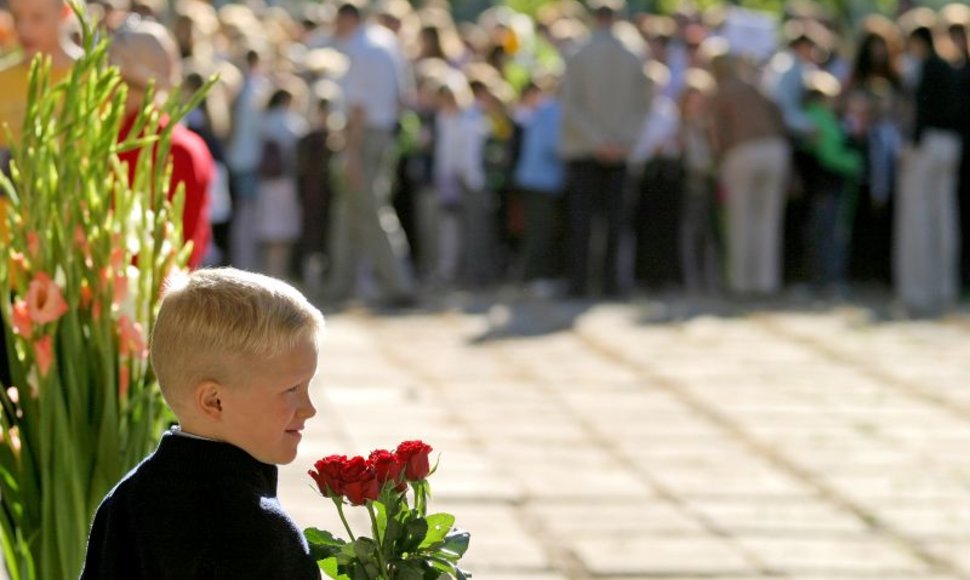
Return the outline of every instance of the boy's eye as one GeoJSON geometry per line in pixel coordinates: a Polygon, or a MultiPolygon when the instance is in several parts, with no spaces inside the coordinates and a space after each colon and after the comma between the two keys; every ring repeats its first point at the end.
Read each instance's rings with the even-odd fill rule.
{"type": "Polygon", "coordinates": [[[300,386],[298,385],[296,385],[286,390],[287,393],[294,393],[298,390],[300,386]]]}

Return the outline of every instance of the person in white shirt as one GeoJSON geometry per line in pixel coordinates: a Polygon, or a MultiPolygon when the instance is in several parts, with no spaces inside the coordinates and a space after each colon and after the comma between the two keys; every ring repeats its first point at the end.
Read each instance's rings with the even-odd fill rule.
{"type": "Polygon", "coordinates": [[[347,118],[345,149],[343,153],[344,186],[336,199],[333,246],[334,258],[327,294],[333,300],[340,301],[353,296],[360,258],[365,258],[374,269],[385,301],[390,306],[405,305],[413,302],[414,282],[408,261],[409,247],[397,216],[390,204],[394,166],[396,161],[394,136],[406,86],[401,57],[393,53],[395,45],[389,41],[387,31],[376,32],[364,22],[360,7],[352,2],[345,2],[338,8],[335,26],[334,47],[348,58],[349,67],[341,82],[347,118]]]}
{"type": "Polygon", "coordinates": [[[308,125],[305,119],[293,110],[294,95],[285,89],[278,89],[271,97],[261,123],[261,135],[263,143],[273,142],[281,155],[279,173],[271,176],[261,175],[257,204],[258,216],[257,235],[263,250],[262,271],[270,276],[281,279],[287,279],[294,244],[302,234],[302,213],[296,185],[297,142],[308,132],[308,125]]]}
{"type": "Polygon", "coordinates": [[[269,83],[262,73],[259,53],[252,49],[247,54],[247,71],[241,88],[232,107],[233,130],[227,153],[227,158],[234,201],[234,213],[230,231],[230,262],[240,269],[254,271],[259,268],[257,231],[258,213],[256,207],[259,181],[258,172],[261,159],[261,125],[262,112],[260,104],[265,98],[269,88],[269,83]]]}
{"type": "Polygon", "coordinates": [[[475,198],[482,195],[485,185],[484,157],[483,153],[487,132],[486,122],[481,110],[474,106],[474,98],[465,76],[456,71],[450,74],[439,90],[440,107],[436,120],[434,179],[440,210],[439,217],[438,262],[437,275],[440,283],[451,284],[458,282],[463,255],[467,256],[476,241],[468,239],[469,234],[476,230],[469,221],[487,219],[487,216],[477,215],[475,198]]]}

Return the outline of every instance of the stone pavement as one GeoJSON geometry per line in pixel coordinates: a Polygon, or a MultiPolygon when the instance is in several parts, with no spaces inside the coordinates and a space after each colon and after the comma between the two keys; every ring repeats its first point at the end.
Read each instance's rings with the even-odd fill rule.
{"type": "Polygon", "coordinates": [[[283,470],[280,496],[300,524],[339,529],[331,503],[316,496],[305,473],[315,458],[332,453],[364,453],[411,438],[426,439],[441,455],[440,470],[433,478],[434,508],[452,512],[474,536],[465,563],[479,579],[528,580],[664,578],[737,580],[758,578],[970,580],[970,316],[958,315],[941,322],[873,322],[863,309],[737,311],[676,321],[655,320],[659,305],[550,303],[524,300],[383,317],[354,310],[330,316],[314,397],[320,411],[308,429],[297,461],[283,470]]]}

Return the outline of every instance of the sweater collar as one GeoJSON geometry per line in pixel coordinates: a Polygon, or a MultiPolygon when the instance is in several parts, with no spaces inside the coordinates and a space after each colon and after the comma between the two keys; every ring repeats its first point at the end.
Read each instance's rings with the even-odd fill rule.
{"type": "Polygon", "coordinates": [[[168,432],[163,435],[156,452],[156,456],[170,465],[182,475],[188,478],[197,478],[254,488],[261,496],[276,497],[279,471],[276,466],[260,462],[242,449],[231,444],[218,441],[186,436],[168,432]]]}

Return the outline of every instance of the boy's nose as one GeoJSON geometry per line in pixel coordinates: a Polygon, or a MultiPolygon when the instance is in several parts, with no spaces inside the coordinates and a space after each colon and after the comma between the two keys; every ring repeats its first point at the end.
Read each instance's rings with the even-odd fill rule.
{"type": "Polygon", "coordinates": [[[314,405],[310,396],[309,392],[305,393],[305,397],[300,409],[302,415],[307,419],[311,418],[317,414],[317,411],[314,405]]]}

